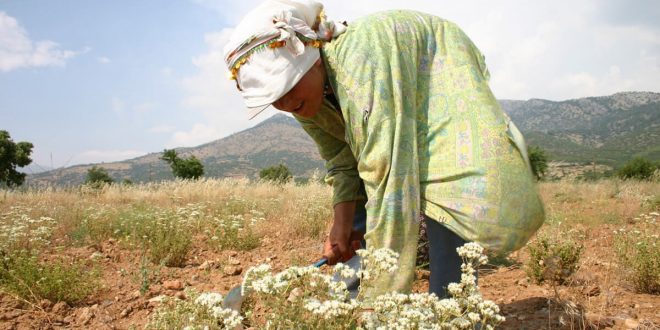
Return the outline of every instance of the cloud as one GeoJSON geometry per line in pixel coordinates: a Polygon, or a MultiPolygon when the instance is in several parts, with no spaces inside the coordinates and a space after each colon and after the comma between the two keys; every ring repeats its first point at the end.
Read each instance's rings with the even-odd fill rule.
{"type": "Polygon", "coordinates": [[[4,12],[0,11],[0,71],[5,72],[23,68],[57,66],[64,66],[67,60],[81,53],[89,51],[88,48],[82,51],[62,50],[59,45],[55,42],[47,40],[43,41],[33,41],[29,39],[27,32],[18,22],[16,19],[8,15],[4,12]]]}
{"type": "Polygon", "coordinates": [[[192,63],[197,69],[197,73],[192,76],[184,77],[181,81],[185,96],[181,103],[182,107],[185,111],[196,111],[205,118],[204,124],[195,124],[188,132],[178,131],[171,137],[170,146],[178,146],[182,145],[190,146],[211,141],[252,126],[269,117],[268,113],[262,113],[256,119],[248,121],[244,103],[237,89],[234,81],[228,79],[228,71],[225,64],[223,54],[223,47],[228,41],[233,29],[224,29],[218,32],[206,34],[204,38],[208,48],[206,52],[192,59],[192,63]]]}
{"type": "Polygon", "coordinates": [[[171,139],[166,146],[167,148],[184,147],[190,147],[195,146],[209,142],[218,138],[221,134],[216,127],[206,124],[196,123],[190,131],[178,131],[174,133],[171,139]]]}
{"type": "Polygon", "coordinates": [[[117,97],[113,97],[110,102],[110,108],[117,116],[124,119],[127,115],[134,114],[140,115],[151,111],[156,108],[156,104],[148,101],[134,104],[129,104],[125,101],[117,97]]]}
{"type": "Polygon", "coordinates": [[[170,125],[156,125],[158,126],[151,127],[148,131],[148,132],[153,133],[170,133],[175,131],[175,127],[170,125]]]}
{"type": "Polygon", "coordinates": [[[147,154],[145,152],[137,150],[88,150],[77,154],[73,158],[73,162],[76,164],[85,164],[92,163],[109,162],[120,161],[137,157],[147,154]]]}
{"type": "Polygon", "coordinates": [[[142,102],[144,103],[137,104],[132,107],[132,110],[135,112],[139,113],[143,113],[151,111],[155,108],[155,104],[151,102],[142,102]]]}
{"type": "Polygon", "coordinates": [[[102,64],[107,64],[111,62],[111,60],[107,57],[99,57],[98,56],[97,61],[102,64]]]}

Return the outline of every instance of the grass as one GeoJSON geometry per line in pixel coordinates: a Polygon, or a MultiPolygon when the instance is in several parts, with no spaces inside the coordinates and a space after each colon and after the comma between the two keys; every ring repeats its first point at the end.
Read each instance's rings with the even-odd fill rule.
{"type": "Polygon", "coordinates": [[[632,228],[627,228],[623,227],[615,231],[614,247],[620,265],[620,269],[623,276],[634,288],[637,292],[655,294],[660,294],[660,240],[658,236],[659,231],[658,224],[660,217],[659,213],[653,212],[649,214],[643,214],[633,220],[633,224],[632,228]]]}
{"type": "Polygon", "coordinates": [[[0,288],[4,291],[17,296],[24,300],[35,302],[45,299],[54,302],[62,301],[72,305],[81,302],[89,295],[98,289],[99,272],[85,263],[76,261],[72,262],[58,258],[53,260],[41,261],[35,256],[24,253],[8,256],[4,256],[3,261],[0,265],[0,288]]]}

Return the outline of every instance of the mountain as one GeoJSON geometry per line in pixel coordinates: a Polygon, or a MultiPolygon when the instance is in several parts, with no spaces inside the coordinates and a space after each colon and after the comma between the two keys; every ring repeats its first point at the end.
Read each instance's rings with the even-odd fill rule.
{"type": "MultiPolygon", "coordinates": [[[[500,103],[525,136],[528,144],[540,146],[548,152],[551,160],[584,163],[592,163],[617,166],[634,156],[643,156],[653,160],[660,160],[660,93],[642,92],[627,92],[601,97],[592,97],[561,101],[534,99],[525,101],[501,99],[500,103]]],[[[203,162],[206,177],[257,176],[261,168],[283,163],[298,177],[309,176],[316,169],[323,171],[323,163],[318,154],[315,144],[300,127],[296,120],[283,114],[277,114],[254,127],[197,147],[176,149],[181,158],[193,155],[203,162]]],[[[126,179],[137,182],[172,179],[171,169],[159,158],[163,153],[152,153],[141,157],[119,162],[81,165],[28,175],[28,183],[32,185],[54,184],[65,185],[76,185],[83,182],[88,169],[95,165],[103,167],[118,181],[126,179]]]]}
{"type": "Polygon", "coordinates": [[[556,102],[547,100],[533,99],[526,101],[503,100],[499,102],[525,136],[528,144],[540,146],[547,151],[552,159],[576,162],[593,162],[615,166],[620,165],[635,156],[641,156],[656,160],[660,159],[660,93],[642,92],[626,92],[608,96],[583,98],[556,102]]]}
{"type": "MultiPolygon", "coordinates": [[[[296,120],[283,114],[276,114],[265,121],[251,128],[212,142],[191,148],[176,148],[178,155],[184,158],[193,155],[203,163],[206,177],[223,177],[248,176],[255,177],[262,168],[283,163],[297,176],[309,176],[316,169],[323,170],[323,163],[319,155],[315,144],[300,127],[296,120]]],[[[171,169],[165,162],[159,159],[163,152],[159,152],[124,161],[98,164],[79,165],[28,176],[28,184],[38,186],[47,184],[68,185],[78,185],[84,181],[87,171],[94,165],[105,168],[116,181],[129,180],[133,182],[142,182],[158,180],[172,179],[171,169]]]]}

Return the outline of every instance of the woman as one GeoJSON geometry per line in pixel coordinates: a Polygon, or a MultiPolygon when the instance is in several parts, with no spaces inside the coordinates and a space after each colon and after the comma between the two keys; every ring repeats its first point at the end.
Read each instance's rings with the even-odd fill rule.
{"type": "Polygon", "coordinates": [[[544,213],[527,158],[525,145],[518,130],[500,108],[487,83],[489,75],[482,54],[455,24],[434,16],[412,11],[393,11],[369,15],[345,26],[324,20],[321,4],[311,1],[266,1],[248,14],[236,29],[225,51],[227,64],[253,116],[269,105],[293,114],[316,143],[327,167],[326,182],[333,186],[334,221],[323,252],[331,263],[348,260],[353,254],[352,228],[356,205],[368,198],[366,241],[368,246],[393,249],[400,254],[397,274],[382,279],[366,295],[371,297],[389,291],[409,292],[413,280],[420,219],[427,222],[430,247],[430,291],[444,296],[443,288],[451,281],[460,281],[460,259],[454,249],[467,241],[475,241],[492,250],[511,251],[520,248],[543,222],[544,213]]]}

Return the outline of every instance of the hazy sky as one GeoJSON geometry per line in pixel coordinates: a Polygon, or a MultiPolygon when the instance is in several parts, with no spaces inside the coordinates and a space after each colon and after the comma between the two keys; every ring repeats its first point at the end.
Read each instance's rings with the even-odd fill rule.
{"type": "MultiPolygon", "coordinates": [[[[15,141],[27,140],[35,145],[32,158],[37,164],[56,167],[128,159],[167,148],[199,145],[250,127],[274,114],[276,110],[268,110],[251,122],[246,119],[243,104],[232,82],[226,79],[222,50],[232,28],[248,10],[261,1],[183,0],[160,1],[152,0],[62,0],[58,1],[0,0],[0,130],[8,130],[15,141]]],[[[432,13],[458,23],[483,52],[492,75],[491,86],[497,98],[516,99],[540,98],[554,100],[606,95],[621,91],[660,91],[660,1],[562,1],[427,1],[409,0],[349,1],[341,0],[324,2],[329,19],[348,20],[385,9],[406,8],[432,13]]]]}

